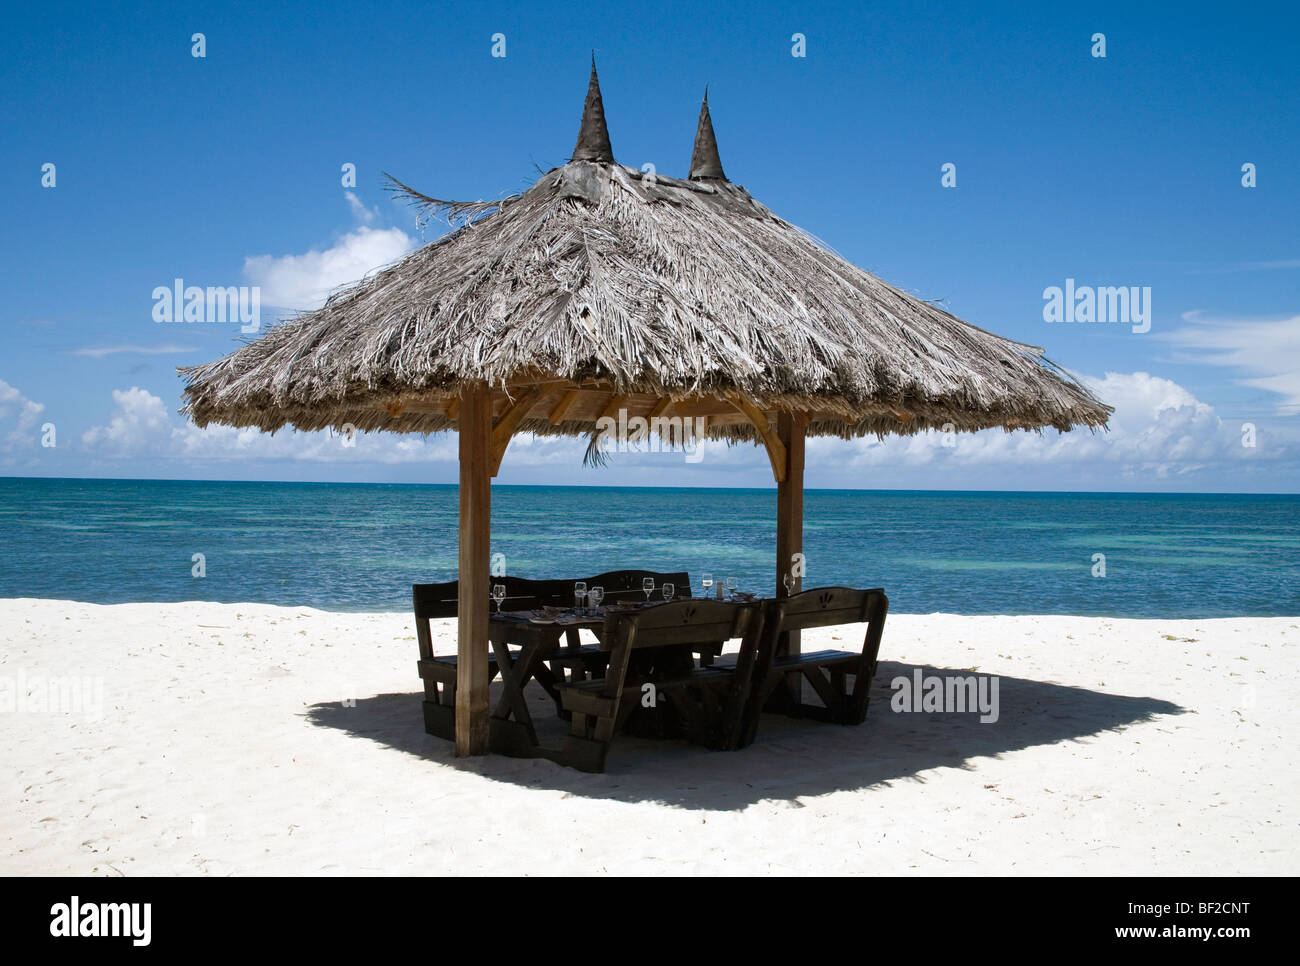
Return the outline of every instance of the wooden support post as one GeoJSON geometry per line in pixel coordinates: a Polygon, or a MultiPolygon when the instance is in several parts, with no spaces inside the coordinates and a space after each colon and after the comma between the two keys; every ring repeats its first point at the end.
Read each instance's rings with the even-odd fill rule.
{"type": "Polygon", "coordinates": [[[455,740],[457,756],[481,755],[488,753],[490,724],[488,627],[490,587],[490,468],[492,427],[491,396],[486,386],[481,384],[461,390],[459,414],[459,531],[457,681],[455,709],[455,740]]]}
{"type": "MultiPolygon", "coordinates": [[[[776,434],[783,446],[786,463],[784,479],[779,479],[777,490],[777,541],[776,596],[781,599],[787,596],[783,578],[792,568],[794,555],[802,553],[805,437],[808,420],[806,414],[782,412],[778,414],[776,434]]],[[[783,635],[778,649],[784,654],[798,654],[801,648],[798,631],[783,635]]],[[[795,594],[803,589],[800,578],[793,587],[795,594]]]]}

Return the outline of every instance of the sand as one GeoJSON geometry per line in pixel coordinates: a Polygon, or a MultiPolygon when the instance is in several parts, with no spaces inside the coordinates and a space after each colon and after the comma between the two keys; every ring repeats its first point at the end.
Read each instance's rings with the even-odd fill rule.
{"type": "MultiPolygon", "coordinates": [[[[1184,620],[890,615],[868,722],[854,729],[764,715],[756,744],[739,752],[713,752],[677,742],[619,739],[603,775],[583,774],[543,760],[455,759],[450,744],[423,733],[414,635],[409,616],[217,603],[98,605],[46,600],[0,600],[0,756],[6,781],[0,813],[0,873],[89,875],[430,874],[1297,874],[1300,777],[1291,760],[1299,738],[1300,618],[1184,620]],[[925,675],[997,675],[999,720],[981,724],[978,712],[910,713],[892,710],[890,681],[919,667],[925,675]]],[[[835,631],[809,635],[809,646],[855,646],[861,639],[835,631]]],[[[440,653],[455,650],[452,625],[435,621],[440,653]]]]}

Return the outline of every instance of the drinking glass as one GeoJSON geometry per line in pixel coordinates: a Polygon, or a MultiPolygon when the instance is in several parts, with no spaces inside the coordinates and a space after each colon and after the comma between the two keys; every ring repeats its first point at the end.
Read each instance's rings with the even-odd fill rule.
{"type": "Polygon", "coordinates": [[[642,581],[642,589],[646,596],[647,604],[654,591],[654,579],[651,577],[644,577],[642,581]]]}
{"type": "Polygon", "coordinates": [[[671,601],[673,598],[675,590],[675,585],[670,582],[665,582],[662,586],[662,593],[665,601],[671,601]]]}
{"type": "Polygon", "coordinates": [[[734,598],[738,587],[738,579],[734,576],[728,576],[725,581],[728,598],[734,598]]]}
{"type": "Polygon", "coordinates": [[[491,595],[496,604],[498,617],[501,612],[501,606],[506,597],[506,587],[502,583],[493,585],[491,595]]]}
{"type": "Polygon", "coordinates": [[[592,586],[588,591],[588,599],[592,606],[593,613],[599,610],[604,597],[604,588],[600,586],[592,586]]]}
{"type": "Polygon", "coordinates": [[[701,579],[705,598],[709,597],[709,591],[714,583],[713,577],[711,573],[703,573],[701,579]]]}
{"type": "Polygon", "coordinates": [[[579,581],[574,584],[575,610],[576,616],[582,616],[584,611],[584,602],[587,596],[588,590],[586,582],[579,581]]]}
{"type": "Polygon", "coordinates": [[[783,576],[783,581],[787,596],[792,594],[795,583],[794,577],[790,572],[786,572],[783,576]]]}

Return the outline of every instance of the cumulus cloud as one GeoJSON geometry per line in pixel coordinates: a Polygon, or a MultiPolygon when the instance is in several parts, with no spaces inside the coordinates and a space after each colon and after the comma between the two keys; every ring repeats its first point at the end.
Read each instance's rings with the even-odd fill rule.
{"type": "Polygon", "coordinates": [[[46,406],[27,397],[15,387],[0,379],[0,448],[11,450],[32,443],[35,439],[35,432],[38,428],[40,416],[46,406]]]}
{"type": "Polygon", "coordinates": [[[891,464],[934,467],[938,471],[968,467],[1021,467],[1034,464],[1111,466],[1118,475],[1162,478],[1194,473],[1212,465],[1232,463],[1265,455],[1272,457],[1287,455],[1286,449],[1275,447],[1263,452],[1242,446],[1242,426],[1224,423],[1210,406],[1173,381],[1144,372],[1111,373],[1100,379],[1083,377],[1085,383],[1098,397],[1116,408],[1107,432],[1091,432],[1081,428],[1065,434],[1052,430],[1007,433],[999,429],[947,437],[935,431],[914,436],[859,440],[847,444],[853,455],[846,456],[838,440],[809,440],[809,452],[830,460],[839,458],[864,467],[891,464]]]}
{"type": "Polygon", "coordinates": [[[1280,395],[1278,409],[1281,414],[1290,415],[1300,413],[1300,315],[1277,319],[1216,319],[1194,311],[1183,315],[1187,325],[1161,336],[1162,340],[1170,342],[1184,351],[1179,358],[1189,361],[1235,369],[1240,373],[1239,383],[1280,395]]]}
{"type": "Polygon", "coordinates": [[[172,428],[168,412],[161,399],[145,390],[134,387],[128,390],[113,390],[112,397],[116,408],[107,425],[94,427],[84,433],[82,439],[86,446],[106,455],[133,456],[166,454],[172,428]]]}
{"type": "Polygon", "coordinates": [[[455,461],[459,455],[455,436],[425,437],[418,435],[356,434],[348,446],[345,437],[333,432],[300,433],[286,430],[273,435],[249,428],[214,426],[202,430],[168,411],[161,398],[141,388],[134,388],[112,391],[114,409],[106,424],[94,426],[83,434],[82,443],[96,456],[115,459],[162,458],[205,461],[290,460],[339,463],[373,462],[385,464],[420,462],[455,461]]]}
{"type": "MultiPolygon", "coordinates": [[[[869,483],[886,469],[919,472],[934,485],[963,486],[978,470],[981,480],[1015,484],[1014,471],[1038,466],[1046,475],[1062,469],[1066,478],[1171,479],[1241,465],[1244,460],[1295,459],[1294,445],[1260,431],[1263,442],[1256,448],[1242,446],[1242,425],[1222,421],[1213,408],[1170,380],[1139,371],[1083,379],[1092,390],[1116,409],[1108,432],[1007,432],[992,430],[947,438],[937,432],[875,440],[810,439],[807,462],[820,472],[843,472],[869,483]]],[[[169,412],[159,397],[135,387],[113,392],[114,409],[107,422],[84,433],[83,440],[90,450],[103,457],[160,457],[190,460],[293,460],[328,463],[455,463],[459,455],[456,435],[359,434],[349,448],[337,434],[282,432],[273,436],[256,430],[214,426],[203,430],[169,412]]],[[[579,468],[586,440],[522,435],[512,443],[507,460],[510,467],[579,468]]],[[[767,457],[760,447],[709,442],[702,446],[704,468],[767,476],[767,457]]],[[[664,455],[615,454],[614,470],[666,467],[664,455]]]]}
{"type": "Polygon", "coordinates": [[[319,307],[333,290],[358,280],[375,269],[395,261],[412,250],[415,241],[398,228],[378,229],[362,225],[355,231],[345,234],[331,248],[284,256],[260,255],[246,257],[243,270],[245,277],[260,288],[262,304],[283,309],[307,310],[319,307]]]}

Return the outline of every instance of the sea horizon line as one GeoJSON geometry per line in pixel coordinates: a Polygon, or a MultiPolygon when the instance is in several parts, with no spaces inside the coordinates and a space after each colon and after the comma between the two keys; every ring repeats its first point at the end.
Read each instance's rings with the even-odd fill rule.
{"type": "MultiPolygon", "coordinates": [[[[805,493],[942,494],[950,495],[1085,496],[1125,496],[1161,498],[1238,496],[1245,497],[1300,497],[1300,493],[1287,491],[1208,490],[1204,491],[1016,489],[885,488],[865,487],[805,487],[805,493]]],[[[216,484],[257,484],[275,486],[361,486],[458,489],[458,483],[360,480],[271,480],[259,479],[86,476],[10,476],[0,476],[0,482],[90,482],[216,484]]],[[[605,483],[599,484],[568,483],[492,483],[493,490],[506,489],[670,490],[687,492],[709,490],[732,492],[776,492],[776,486],[729,486],[711,483],[687,484],[605,483]]]]}

